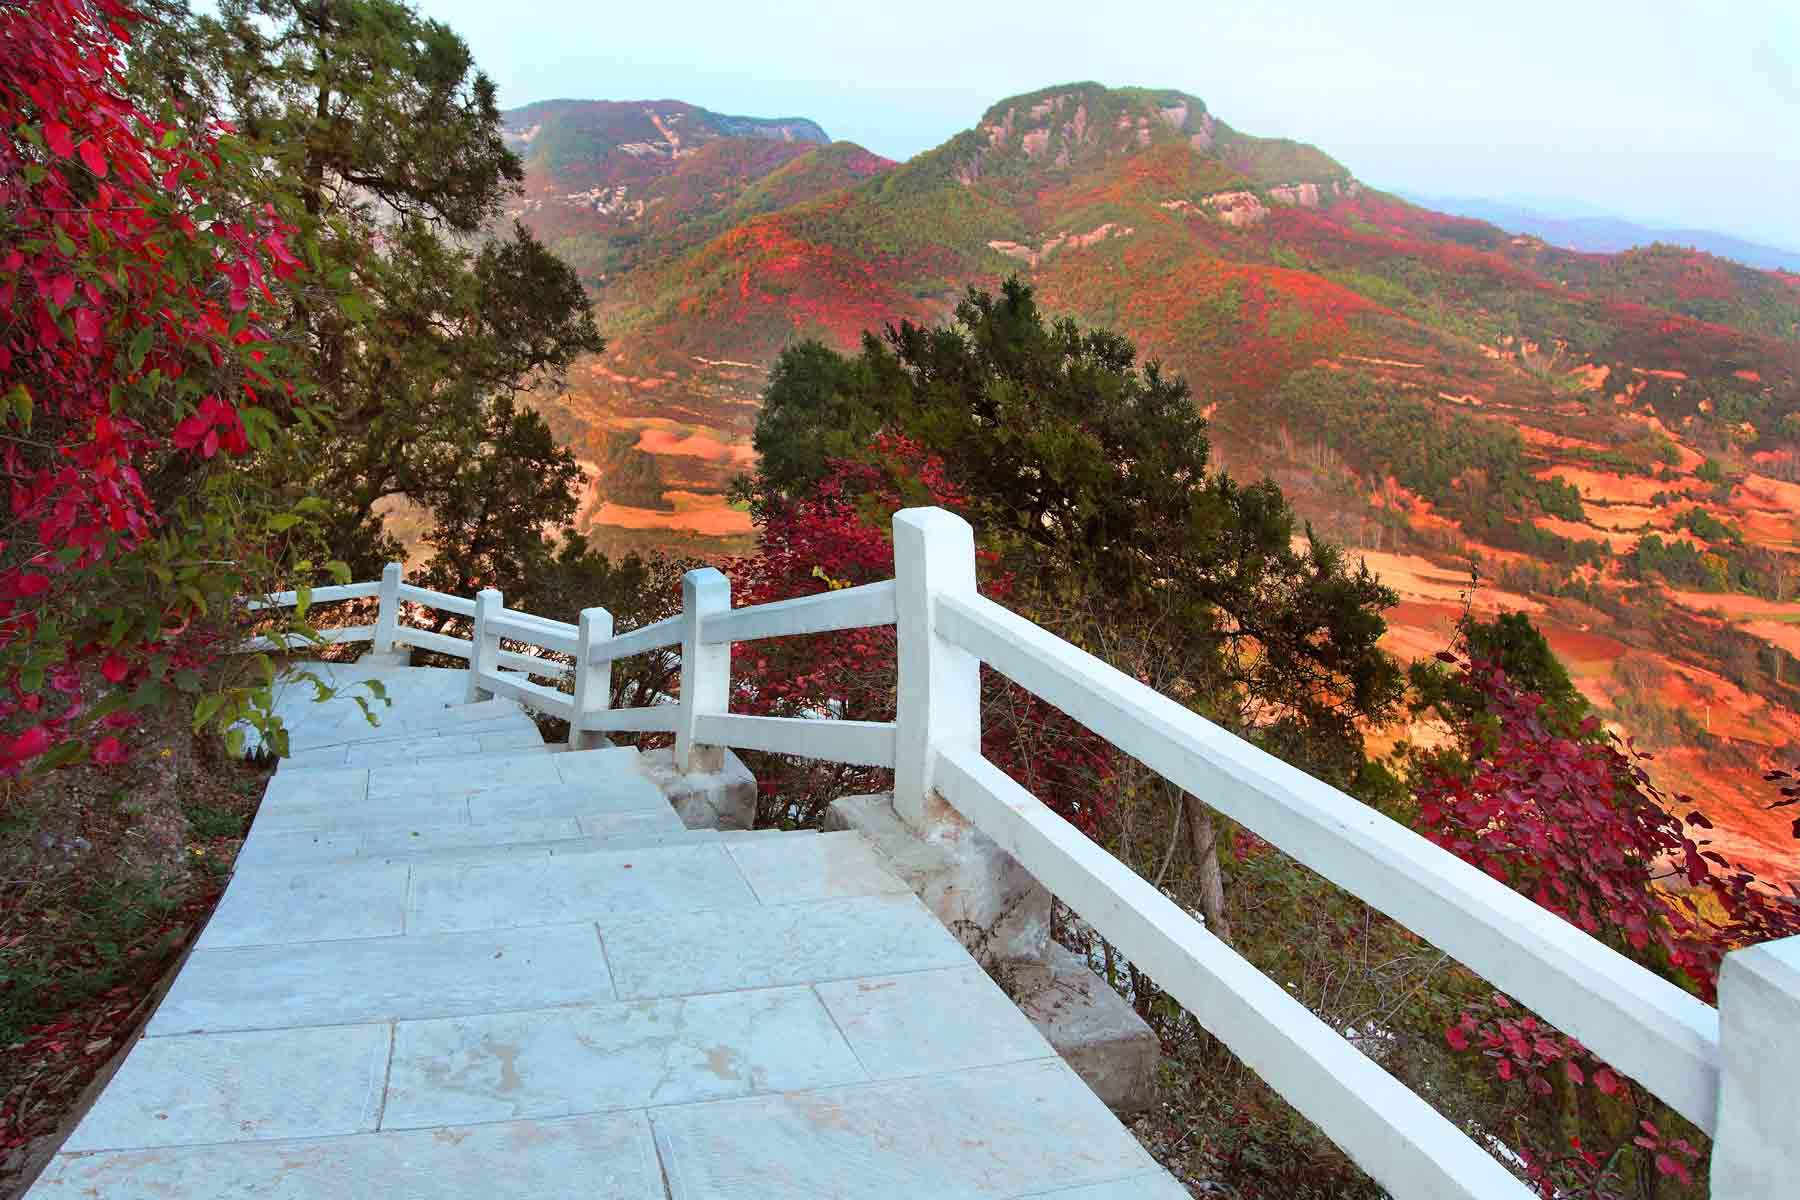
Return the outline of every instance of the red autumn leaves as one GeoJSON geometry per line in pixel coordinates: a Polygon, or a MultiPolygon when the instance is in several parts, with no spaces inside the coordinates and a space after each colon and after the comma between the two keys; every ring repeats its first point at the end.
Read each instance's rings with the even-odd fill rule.
{"type": "MultiPolygon", "coordinates": [[[[58,585],[62,575],[114,563],[156,535],[162,517],[144,484],[146,466],[172,450],[205,458],[250,450],[239,406],[286,385],[259,369],[268,335],[251,297],[275,302],[268,281],[291,277],[301,264],[285,242],[291,231],[270,210],[232,216],[208,212],[213,181],[228,167],[219,149],[224,128],[197,136],[150,116],[126,95],[122,53],[137,15],[117,0],[46,0],[0,7],[0,126],[0,306],[17,317],[0,334],[0,417],[9,433],[0,454],[16,541],[0,545],[0,717],[0,773],[12,773],[64,742],[84,737],[85,715],[100,692],[130,682],[129,665],[170,652],[161,634],[113,642],[44,631],[78,625],[86,598],[58,585]]],[[[98,762],[119,761],[125,746],[110,731],[88,749],[98,762]]],[[[164,630],[183,630],[191,617],[177,607],[153,623],[164,630]]]]}

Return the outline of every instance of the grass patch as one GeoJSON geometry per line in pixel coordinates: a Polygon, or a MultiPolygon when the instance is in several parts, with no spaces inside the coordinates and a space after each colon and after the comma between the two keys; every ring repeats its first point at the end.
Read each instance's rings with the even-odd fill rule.
{"type": "Polygon", "coordinates": [[[146,879],[115,878],[74,885],[61,892],[47,886],[36,898],[44,922],[60,929],[57,939],[31,938],[0,948],[0,1044],[9,1045],[22,1039],[28,1031],[103,994],[133,974],[141,959],[162,957],[185,934],[185,926],[169,927],[182,899],[158,877],[146,879]]]}

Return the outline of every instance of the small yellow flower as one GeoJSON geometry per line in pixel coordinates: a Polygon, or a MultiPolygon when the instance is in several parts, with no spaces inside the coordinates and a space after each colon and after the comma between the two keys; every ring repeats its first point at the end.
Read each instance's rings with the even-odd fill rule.
{"type": "Polygon", "coordinates": [[[166,759],[167,758],[172,757],[172,749],[168,748],[164,748],[160,752],[159,756],[166,759]]]}

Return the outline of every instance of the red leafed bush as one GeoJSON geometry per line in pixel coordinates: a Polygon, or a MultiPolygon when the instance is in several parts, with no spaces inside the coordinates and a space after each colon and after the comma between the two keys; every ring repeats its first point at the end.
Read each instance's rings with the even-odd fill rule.
{"type": "MultiPolygon", "coordinates": [[[[157,702],[166,683],[197,692],[197,671],[214,654],[204,617],[243,583],[238,550],[252,520],[241,495],[228,502],[206,460],[247,454],[276,424],[259,403],[289,395],[281,371],[287,359],[273,344],[256,304],[275,304],[268,282],[292,276],[300,265],[274,212],[215,212],[211,185],[232,166],[224,128],[196,138],[139,108],[125,93],[121,57],[137,15],[117,0],[0,1],[0,310],[10,315],[0,327],[0,468],[7,486],[8,513],[0,548],[0,773],[78,759],[96,728],[129,726],[124,702],[157,702]]],[[[114,731],[91,746],[96,759],[118,762],[125,748],[114,731]]]]}
{"type": "MultiPolygon", "coordinates": [[[[758,554],[731,564],[735,604],[761,604],[889,579],[895,574],[890,518],[901,508],[932,504],[955,511],[968,503],[963,493],[945,477],[943,460],[906,436],[882,432],[862,458],[836,460],[810,495],[768,516],[760,532],[758,554]]],[[[888,626],[803,637],[739,643],[733,647],[734,710],[754,714],[880,721],[894,720],[897,661],[894,628],[888,626]]],[[[1110,748],[1058,712],[1002,678],[983,673],[983,751],[992,760],[1083,830],[1093,832],[1101,812],[1101,791],[1094,783],[1110,774],[1110,748]]],[[[890,787],[890,772],[841,765],[789,761],[757,764],[763,802],[759,822],[782,820],[810,823],[836,797],[890,787]]],[[[984,594],[1003,601],[1012,591],[1009,577],[991,572],[981,585],[984,594]]],[[[978,564],[991,569],[994,556],[978,551],[978,564]]]]}
{"type": "Polygon", "coordinates": [[[1654,785],[1646,766],[1650,758],[1628,743],[1593,739],[1599,719],[1589,716],[1579,738],[1560,733],[1544,709],[1543,697],[1516,687],[1496,664],[1461,660],[1461,683],[1481,695],[1488,719],[1463,733],[1470,769],[1464,772],[1440,762],[1427,771],[1418,788],[1421,833],[1595,936],[1712,999],[1721,958],[1731,949],[1800,931],[1800,889],[1785,898],[1763,887],[1752,873],[1731,863],[1700,834],[1712,824],[1689,795],[1668,796],[1654,785]]]}
{"type": "MultiPolygon", "coordinates": [[[[1415,788],[1422,834],[1627,955],[1711,1001],[1724,954],[1735,948],[1800,933],[1800,891],[1790,881],[1784,896],[1709,847],[1710,822],[1687,795],[1668,796],[1656,787],[1645,766],[1649,758],[1628,742],[1598,738],[1597,718],[1589,717],[1575,737],[1563,732],[1538,694],[1520,689],[1495,663],[1441,655],[1459,668],[1459,684],[1482,698],[1460,736],[1461,758],[1434,759],[1415,788]]],[[[1582,1131],[1568,1137],[1568,1148],[1521,1144],[1531,1180],[1544,1197],[1618,1195],[1622,1155],[1640,1155],[1648,1174],[1684,1184],[1701,1177],[1702,1151],[1680,1136],[1664,1137],[1655,1121],[1677,1119],[1660,1102],[1566,1035],[1497,994],[1466,1007],[1443,1034],[1450,1049],[1484,1055],[1498,1079],[1526,1090],[1526,1106],[1557,1102],[1582,1131]],[[1580,1090],[1591,1086],[1601,1098],[1580,1101],[1580,1090]]]]}

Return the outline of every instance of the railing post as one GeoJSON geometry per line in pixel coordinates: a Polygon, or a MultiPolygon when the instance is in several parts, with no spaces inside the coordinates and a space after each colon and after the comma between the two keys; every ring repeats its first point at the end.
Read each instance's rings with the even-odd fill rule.
{"type": "Polygon", "coordinates": [[[684,774],[696,770],[710,772],[721,770],[724,758],[721,748],[695,745],[695,720],[699,715],[728,712],[730,681],[730,643],[707,645],[700,641],[706,616],[730,611],[730,581],[715,568],[702,568],[683,575],[682,650],[678,725],[674,757],[677,770],[684,774]]]}
{"type": "Polygon", "coordinates": [[[1711,1163],[1711,1195],[1732,1200],[1776,1200],[1794,1195],[1795,1180],[1800,1180],[1800,1146],[1795,1141],[1791,1092],[1800,1075],[1800,935],[1732,952],[1725,957],[1719,978],[1720,1056],[1720,1096],[1711,1163]]]}
{"type": "Polygon", "coordinates": [[[490,698],[494,694],[481,687],[480,680],[483,675],[494,675],[498,673],[499,634],[489,631],[488,624],[491,617],[504,607],[503,593],[496,589],[484,589],[477,594],[474,622],[471,638],[469,676],[466,700],[471,703],[490,698]]]}
{"type": "Polygon", "coordinates": [[[612,637],[614,626],[612,614],[602,606],[583,609],[579,615],[573,704],[574,716],[569,733],[568,743],[571,750],[592,748],[606,744],[603,733],[581,729],[582,719],[592,712],[603,711],[609,707],[612,664],[610,659],[595,663],[592,658],[600,646],[612,637]]]}
{"type": "Polygon", "coordinates": [[[932,610],[937,596],[954,593],[972,595],[977,591],[973,531],[968,522],[940,508],[916,508],[898,511],[893,518],[896,583],[898,679],[894,809],[900,817],[922,830],[931,815],[932,772],[937,747],[953,742],[980,745],[979,660],[936,634],[932,610]]]}
{"type": "Polygon", "coordinates": [[[373,638],[372,653],[385,654],[394,652],[399,618],[399,589],[403,580],[403,563],[391,562],[384,566],[380,583],[378,615],[373,638]]]}

